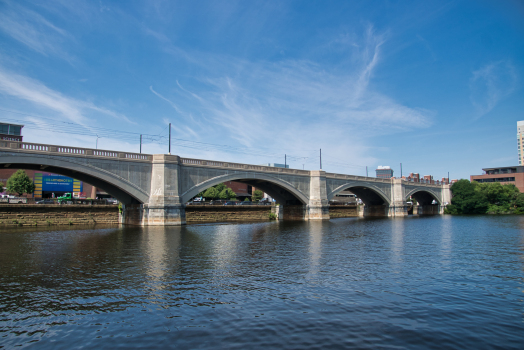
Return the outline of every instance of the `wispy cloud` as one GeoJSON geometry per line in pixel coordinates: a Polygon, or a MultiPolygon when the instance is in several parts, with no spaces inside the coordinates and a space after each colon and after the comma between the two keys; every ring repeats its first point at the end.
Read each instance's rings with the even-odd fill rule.
{"type": "Polygon", "coordinates": [[[127,122],[131,122],[126,116],[103,107],[98,106],[90,102],[78,100],[64,95],[61,93],[51,89],[40,82],[25,76],[10,72],[0,67],[0,94],[12,96],[18,99],[31,102],[33,105],[57,112],[69,120],[84,126],[87,120],[86,111],[93,111],[119,119],[127,122]]]}
{"type": "Polygon", "coordinates": [[[518,78],[514,66],[508,61],[504,60],[488,64],[478,70],[473,71],[470,81],[470,89],[471,93],[470,98],[472,103],[478,112],[477,119],[491,111],[500,101],[511,94],[515,90],[518,78]]]}
{"type": "Polygon", "coordinates": [[[151,92],[157,96],[171,105],[178,113],[183,114],[183,113],[179,107],[173,102],[162,95],[154,90],[152,86],[149,87],[149,88],[151,92]]]}
{"type": "MultiPolygon", "coordinates": [[[[161,44],[167,46],[166,51],[178,57],[189,57],[188,64],[199,67],[200,74],[192,83],[198,87],[198,96],[176,81],[176,89],[186,93],[177,95],[177,103],[150,88],[153,93],[167,102],[178,111],[182,109],[199,113],[200,119],[185,118],[184,123],[200,134],[206,134],[211,140],[218,135],[235,140],[246,147],[269,144],[283,150],[296,150],[299,154],[321,147],[331,157],[352,164],[371,164],[376,159],[367,155],[369,138],[392,133],[429,127],[435,115],[434,111],[402,105],[386,95],[369,87],[381,61],[381,50],[387,35],[378,33],[369,24],[360,40],[347,41],[347,49],[351,51],[351,64],[344,62],[337,66],[326,65],[310,60],[282,60],[277,62],[253,61],[226,56],[185,52],[162,39],[161,44]]],[[[176,131],[184,133],[180,127],[176,131]]]]}
{"type": "Polygon", "coordinates": [[[70,61],[72,57],[63,49],[63,42],[67,40],[72,40],[72,36],[64,30],[56,26],[41,15],[33,11],[13,3],[7,3],[3,11],[0,12],[0,29],[14,39],[31,49],[44,55],[54,55],[70,61]]]}

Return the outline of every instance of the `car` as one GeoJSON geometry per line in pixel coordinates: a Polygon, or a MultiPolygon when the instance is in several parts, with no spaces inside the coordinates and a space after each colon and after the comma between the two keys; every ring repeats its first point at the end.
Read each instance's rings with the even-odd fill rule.
{"type": "Polygon", "coordinates": [[[43,200],[36,201],[35,204],[55,204],[55,201],[51,199],[41,199],[43,200]]]}
{"type": "Polygon", "coordinates": [[[244,202],[239,202],[239,205],[251,205],[254,203],[250,201],[242,201],[244,202]]]}

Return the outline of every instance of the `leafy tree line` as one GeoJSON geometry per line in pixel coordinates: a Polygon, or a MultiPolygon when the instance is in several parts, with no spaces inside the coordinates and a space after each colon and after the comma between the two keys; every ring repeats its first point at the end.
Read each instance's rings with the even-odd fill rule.
{"type": "Polygon", "coordinates": [[[232,200],[236,200],[236,194],[231,188],[227,187],[224,183],[220,183],[201,192],[196,196],[199,197],[203,197],[207,199],[217,199],[232,200]]]}
{"type": "MultiPolygon", "coordinates": [[[[196,197],[203,197],[209,200],[211,199],[236,200],[236,194],[231,188],[227,187],[224,183],[220,183],[203,191],[198,193],[196,197]]],[[[264,193],[259,190],[255,190],[252,196],[252,201],[259,202],[263,197],[264,193]]],[[[249,199],[247,198],[244,200],[249,201],[249,199]]]]}
{"type": "Polygon", "coordinates": [[[520,193],[518,189],[515,185],[511,184],[502,185],[498,182],[486,183],[471,182],[465,179],[462,179],[452,185],[451,189],[453,196],[451,204],[446,207],[445,213],[450,214],[501,214],[505,213],[524,214],[524,193],[520,193]]]}
{"type": "Polygon", "coordinates": [[[25,172],[25,170],[18,170],[8,179],[5,188],[3,183],[0,183],[0,192],[4,192],[4,190],[9,193],[16,194],[20,197],[25,193],[30,194],[34,192],[35,186],[32,180],[25,172]]]}

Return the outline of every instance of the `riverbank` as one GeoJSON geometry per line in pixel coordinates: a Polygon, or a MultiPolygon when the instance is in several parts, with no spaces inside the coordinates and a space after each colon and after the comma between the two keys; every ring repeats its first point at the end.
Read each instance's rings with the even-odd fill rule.
{"type": "MultiPolygon", "coordinates": [[[[55,205],[15,204],[13,205],[0,205],[0,225],[9,226],[40,226],[63,225],[91,225],[96,224],[119,225],[119,211],[116,205],[91,206],[87,205],[55,205]]],[[[252,205],[248,206],[190,206],[186,206],[186,220],[187,224],[217,222],[266,221],[270,221],[271,206],[252,205]]],[[[356,206],[348,206],[341,205],[330,207],[330,218],[357,217],[358,213],[356,206]]]]}
{"type": "Polygon", "coordinates": [[[93,206],[87,205],[46,205],[30,204],[26,205],[20,204],[14,205],[0,205],[0,225],[15,226],[40,226],[63,225],[91,225],[96,224],[119,225],[118,215],[119,213],[117,205],[97,205],[93,206]]]}

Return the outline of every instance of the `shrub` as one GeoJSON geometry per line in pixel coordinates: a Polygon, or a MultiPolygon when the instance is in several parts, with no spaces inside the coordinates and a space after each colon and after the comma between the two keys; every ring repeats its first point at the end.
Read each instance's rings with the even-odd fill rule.
{"type": "Polygon", "coordinates": [[[277,219],[277,215],[273,213],[269,213],[269,219],[271,220],[275,220],[277,219]]]}

